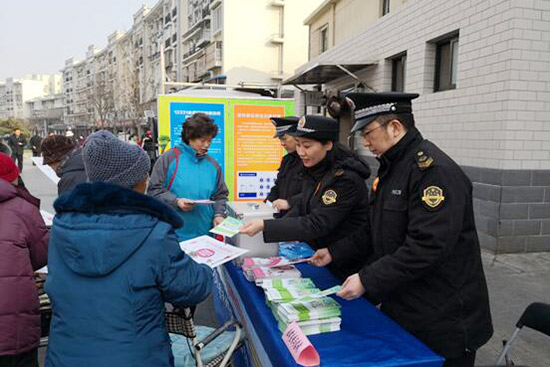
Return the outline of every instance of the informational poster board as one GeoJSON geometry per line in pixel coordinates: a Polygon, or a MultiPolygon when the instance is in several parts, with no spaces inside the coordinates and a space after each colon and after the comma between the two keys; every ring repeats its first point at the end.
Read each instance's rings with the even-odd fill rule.
{"type": "Polygon", "coordinates": [[[169,103],[170,119],[170,141],[173,143],[181,140],[182,126],[186,119],[196,113],[204,113],[210,116],[214,121],[218,127],[218,135],[213,139],[208,153],[219,163],[224,172],[225,140],[224,142],[225,103],[208,103],[186,102],[180,102],[174,101],[169,103]]]}
{"type": "Polygon", "coordinates": [[[194,113],[201,112],[208,114],[218,126],[219,131],[208,152],[221,165],[225,180],[230,192],[229,201],[257,201],[265,198],[274,184],[282,157],[285,153],[278,139],[274,138],[275,129],[270,121],[270,117],[280,117],[294,114],[294,100],[284,99],[237,97],[235,92],[230,92],[227,97],[203,97],[179,95],[164,95],[158,97],[159,136],[170,136],[170,147],[181,141],[182,123],[194,113]]]}

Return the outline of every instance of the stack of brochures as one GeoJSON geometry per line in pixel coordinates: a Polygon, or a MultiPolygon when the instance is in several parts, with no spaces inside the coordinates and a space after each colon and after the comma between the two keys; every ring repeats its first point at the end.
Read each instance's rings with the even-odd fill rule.
{"type": "Polygon", "coordinates": [[[306,278],[296,278],[294,279],[280,279],[260,280],[255,283],[264,289],[266,297],[266,302],[271,309],[277,321],[279,330],[283,333],[290,323],[294,321],[298,323],[305,335],[310,335],[340,330],[341,320],[341,314],[340,305],[333,299],[327,296],[337,291],[340,287],[336,287],[323,291],[317,288],[311,280],[306,278]]]}
{"type": "Polygon", "coordinates": [[[264,267],[260,266],[248,267],[243,267],[243,271],[245,278],[249,281],[254,282],[258,280],[269,279],[301,278],[301,274],[299,270],[293,265],[283,265],[285,266],[271,267],[264,267]]]}

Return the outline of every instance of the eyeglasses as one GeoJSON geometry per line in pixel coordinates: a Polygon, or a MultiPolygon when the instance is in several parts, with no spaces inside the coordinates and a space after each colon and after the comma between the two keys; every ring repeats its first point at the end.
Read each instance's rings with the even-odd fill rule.
{"type": "Polygon", "coordinates": [[[362,132],[361,135],[363,138],[367,138],[369,134],[370,134],[374,131],[378,129],[387,125],[389,123],[384,123],[378,126],[377,127],[365,132],[362,132]]]}

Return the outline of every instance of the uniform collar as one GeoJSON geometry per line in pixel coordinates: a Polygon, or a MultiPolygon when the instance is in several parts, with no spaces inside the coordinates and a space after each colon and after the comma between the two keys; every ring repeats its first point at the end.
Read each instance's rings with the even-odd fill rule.
{"type": "Polygon", "coordinates": [[[409,150],[410,146],[415,142],[423,139],[419,131],[414,127],[409,128],[406,134],[397,144],[392,147],[385,153],[379,158],[380,163],[382,168],[391,165],[391,163],[398,161],[402,157],[405,152],[409,150]]]}

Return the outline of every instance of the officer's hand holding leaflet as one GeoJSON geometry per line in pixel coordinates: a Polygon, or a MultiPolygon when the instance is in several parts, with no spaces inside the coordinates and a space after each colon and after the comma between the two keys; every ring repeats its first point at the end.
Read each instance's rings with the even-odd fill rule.
{"type": "Polygon", "coordinates": [[[336,295],[347,300],[352,300],[357,298],[363,295],[366,291],[360,279],[359,274],[355,273],[347,278],[343,284],[340,291],[336,295]]]}
{"type": "Polygon", "coordinates": [[[287,200],[283,199],[276,199],[272,204],[272,206],[276,209],[280,211],[284,210],[288,210],[291,208],[287,200]]]}
{"type": "Polygon", "coordinates": [[[324,248],[317,250],[310,260],[310,263],[318,267],[323,267],[331,263],[333,259],[328,249],[327,248],[324,248]]]}
{"type": "Polygon", "coordinates": [[[257,219],[249,222],[240,228],[240,232],[241,234],[245,234],[251,237],[254,236],[260,232],[264,231],[264,221],[259,219],[257,219]]]}

